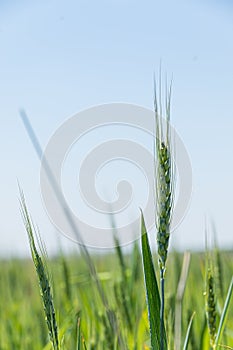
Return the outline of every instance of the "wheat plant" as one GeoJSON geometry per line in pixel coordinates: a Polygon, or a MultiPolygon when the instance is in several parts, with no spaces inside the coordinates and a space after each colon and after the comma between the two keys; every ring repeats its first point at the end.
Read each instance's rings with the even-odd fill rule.
{"type": "Polygon", "coordinates": [[[53,298],[51,284],[50,280],[45,263],[40,255],[36,246],[34,237],[36,234],[38,238],[38,236],[36,232],[28,212],[24,196],[22,191],[20,191],[21,211],[25,227],[28,235],[30,246],[31,253],[33,262],[35,267],[39,282],[42,299],[44,307],[45,316],[49,334],[50,339],[52,343],[54,350],[60,350],[60,347],[58,337],[58,330],[56,318],[53,298]]]}

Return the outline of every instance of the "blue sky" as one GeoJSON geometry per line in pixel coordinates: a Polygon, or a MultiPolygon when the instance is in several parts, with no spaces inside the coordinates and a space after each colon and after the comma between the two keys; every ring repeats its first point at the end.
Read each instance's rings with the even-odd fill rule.
{"type": "Polygon", "coordinates": [[[72,243],[56,233],[45,214],[41,200],[39,184],[39,162],[23,127],[18,111],[22,107],[26,109],[43,147],[60,124],[70,116],[81,110],[97,104],[113,102],[135,103],[149,108],[153,108],[153,74],[158,71],[160,60],[169,77],[173,76],[172,121],[183,140],[190,155],[194,174],[193,195],[189,210],[182,224],[173,235],[173,245],[182,248],[202,248],[204,240],[204,215],[214,218],[218,231],[218,239],[222,246],[232,247],[232,184],[233,166],[232,162],[233,98],[233,20],[233,6],[230,1],[115,1],[21,1],[0,1],[0,117],[2,122],[0,143],[1,149],[1,188],[0,255],[28,253],[28,246],[19,211],[17,178],[23,188],[32,216],[41,229],[41,233],[49,250],[57,250],[58,243],[67,247],[72,247],[72,243]]]}

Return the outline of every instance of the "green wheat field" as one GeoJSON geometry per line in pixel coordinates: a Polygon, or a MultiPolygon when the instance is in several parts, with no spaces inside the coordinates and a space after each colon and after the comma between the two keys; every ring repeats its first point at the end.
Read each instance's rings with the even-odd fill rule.
{"type": "MultiPolygon", "coordinates": [[[[47,260],[47,267],[50,274],[59,333],[59,339],[62,349],[122,349],[117,344],[117,335],[111,328],[107,319],[106,310],[102,303],[95,285],[87,268],[80,257],[76,256],[65,257],[61,255],[55,259],[47,260]]],[[[48,334],[38,282],[34,267],[31,261],[23,260],[1,261],[0,289],[1,293],[0,332],[0,349],[4,350],[13,349],[52,349],[48,334]]],[[[150,336],[140,249],[138,244],[135,244],[132,254],[125,256],[123,262],[118,253],[106,256],[93,257],[102,287],[107,295],[110,309],[117,317],[120,332],[126,349],[150,349],[150,336]]],[[[181,344],[179,348],[183,349],[186,333],[191,317],[195,311],[190,332],[188,349],[210,349],[208,326],[206,319],[205,274],[205,255],[192,253],[184,295],[179,300],[178,286],[181,273],[183,258],[182,254],[172,252],[168,258],[165,318],[169,349],[174,349],[175,335],[175,322],[180,303],[182,304],[181,319],[181,344]]],[[[229,252],[220,253],[217,249],[214,254],[216,261],[215,279],[216,287],[216,301],[217,325],[219,323],[228,289],[232,277],[233,265],[233,255],[229,252]]],[[[221,341],[221,345],[227,345],[229,350],[233,345],[233,310],[232,305],[228,311],[228,315],[221,341]]]]}

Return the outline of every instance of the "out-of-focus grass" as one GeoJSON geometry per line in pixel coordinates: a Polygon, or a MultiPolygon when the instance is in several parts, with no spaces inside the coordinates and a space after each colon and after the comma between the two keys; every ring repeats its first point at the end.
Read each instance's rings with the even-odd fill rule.
{"type": "MultiPolygon", "coordinates": [[[[54,293],[54,302],[56,309],[63,349],[76,349],[78,326],[78,319],[81,318],[81,349],[84,349],[83,344],[84,339],[88,349],[110,349],[107,341],[108,333],[107,322],[104,308],[100,302],[99,297],[92,285],[89,273],[81,258],[75,255],[67,257],[61,256],[51,259],[47,263],[51,274],[54,293]],[[69,283],[69,293],[67,293],[67,283],[69,283]],[[64,260],[66,265],[66,272],[64,272],[64,260]]],[[[14,349],[31,350],[51,349],[49,341],[37,279],[33,265],[30,260],[10,260],[0,262],[0,292],[1,296],[0,317],[0,350],[14,349]]],[[[128,349],[145,349],[150,346],[149,333],[141,259],[139,248],[135,245],[134,253],[124,256],[124,263],[126,267],[125,276],[122,276],[122,269],[116,254],[112,254],[93,257],[102,286],[107,293],[111,308],[116,312],[125,342],[128,349]]],[[[204,272],[205,258],[204,254],[192,253],[190,267],[182,305],[182,345],[191,315],[195,311],[190,337],[188,349],[199,350],[209,350],[208,343],[208,331],[205,326],[205,276],[204,272]],[[201,349],[200,341],[203,333],[203,344],[201,349]]],[[[170,254],[168,261],[166,301],[165,317],[168,337],[168,348],[173,349],[174,339],[175,305],[177,288],[183,256],[175,252],[170,254]]],[[[232,276],[233,266],[233,252],[221,252],[223,286],[225,297],[232,276]]],[[[221,343],[233,347],[233,308],[230,306],[224,334],[221,343]]],[[[222,311],[221,297],[217,304],[218,314],[222,311]]]]}

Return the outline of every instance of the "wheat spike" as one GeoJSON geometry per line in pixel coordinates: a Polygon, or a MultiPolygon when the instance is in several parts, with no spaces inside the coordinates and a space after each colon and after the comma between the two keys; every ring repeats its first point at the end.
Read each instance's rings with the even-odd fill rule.
{"type": "Polygon", "coordinates": [[[215,287],[214,278],[211,270],[209,267],[207,274],[207,278],[206,299],[206,311],[207,321],[210,338],[210,343],[213,349],[215,349],[216,328],[216,304],[215,291],[215,287]]]}

